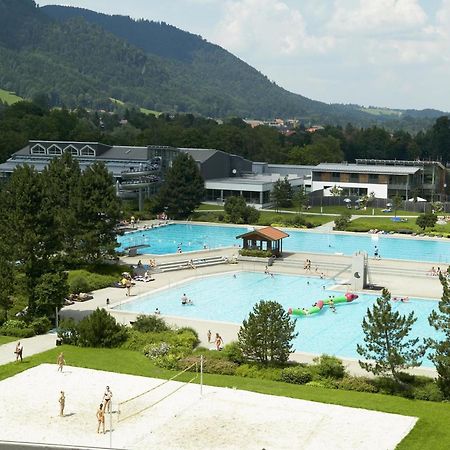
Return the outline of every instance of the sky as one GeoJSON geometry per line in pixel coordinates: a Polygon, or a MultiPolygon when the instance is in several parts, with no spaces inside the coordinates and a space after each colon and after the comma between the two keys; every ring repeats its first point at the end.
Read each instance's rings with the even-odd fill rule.
{"type": "Polygon", "coordinates": [[[38,5],[57,4],[80,7],[109,14],[127,15],[133,18],[162,21],[203,37],[208,41],[219,45],[258,70],[284,89],[327,103],[352,103],[360,105],[407,109],[433,108],[450,112],[450,0],[126,0],[37,0],[38,5]]]}

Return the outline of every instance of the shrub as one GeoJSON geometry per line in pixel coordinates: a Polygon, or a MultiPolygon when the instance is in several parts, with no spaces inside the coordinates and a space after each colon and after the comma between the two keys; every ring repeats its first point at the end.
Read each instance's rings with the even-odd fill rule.
{"type": "Polygon", "coordinates": [[[35,335],[35,331],[32,327],[27,325],[23,320],[12,319],[5,322],[0,328],[0,334],[7,336],[12,336],[22,338],[31,337],[35,335]]]}
{"type": "Polygon", "coordinates": [[[237,364],[241,364],[243,363],[245,359],[241,348],[238,342],[237,341],[233,341],[226,345],[225,346],[222,353],[225,355],[228,360],[233,362],[237,364]]]}
{"type": "Polygon", "coordinates": [[[288,219],[287,221],[288,225],[295,227],[302,227],[306,226],[306,221],[304,217],[298,214],[295,214],[292,219],[288,219]]]}
{"type": "Polygon", "coordinates": [[[132,325],[133,329],[142,332],[162,332],[167,331],[170,329],[162,318],[155,315],[139,315],[136,320],[132,325]]]}
{"type": "Polygon", "coordinates": [[[186,335],[187,339],[185,340],[189,340],[191,343],[191,347],[194,348],[200,343],[200,340],[197,331],[191,327],[182,327],[176,330],[176,334],[185,337],[186,335]]]}
{"type": "Polygon", "coordinates": [[[31,323],[31,329],[32,327],[36,335],[37,334],[42,334],[46,333],[51,329],[52,325],[51,321],[46,317],[35,318],[31,323]]]}
{"type": "Polygon", "coordinates": [[[294,367],[290,367],[286,368],[281,371],[281,380],[288,383],[297,384],[305,384],[311,382],[313,378],[311,371],[308,367],[300,366],[296,366],[294,367]]]}
{"type": "Polygon", "coordinates": [[[314,369],[319,377],[323,378],[342,379],[345,374],[345,368],[341,360],[333,356],[327,355],[325,354],[315,358],[313,360],[315,364],[314,369]]]}
{"type": "Polygon", "coordinates": [[[351,213],[346,212],[342,214],[336,219],[335,220],[335,224],[334,229],[337,230],[342,231],[346,230],[348,225],[349,225],[351,217],[351,213]]]}
{"type": "Polygon", "coordinates": [[[81,292],[88,292],[90,291],[90,287],[88,282],[84,276],[80,275],[76,275],[70,280],[69,284],[69,288],[70,292],[77,294],[81,292]]]}
{"type": "Polygon", "coordinates": [[[169,344],[165,342],[159,342],[161,343],[152,344],[148,344],[144,349],[144,354],[149,358],[154,360],[155,359],[159,357],[165,356],[169,353],[170,349],[171,348],[169,344]]]}
{"type": "Polygon", "coordinates": [[[340,380],[337,385],[338,389],[363,392],[375,393],[378,392],[377,387],[372,384],[369,379],[362,377],[346,376],[340,380]]]}
{"type": "Polygon", "coordinates": [[[256,257],[267,258],[272,256],[272,252],[269,250],[258,250],[246,249],[242,249],[238,251],[241,256],[247,256],[256,257]]]}
{"type": "MultiPolygon", "coordinates": [[[[204,357],[203,364],[203,371],[206,373],[228,375],[233,375],[236,373],[237,365],[223,358],[214,358],[204,357]]],[[[179,370],[183,370],[195,363],[200,367],[200,356],[190,356],[182,358],[178,361],[177,368],[179,370]]]]}
{"type": "Polygon", "coordinates": [[[412,395],[415,399],[419,400],[423,400],[439,402],[443,400],[443,395],[437,384],[434,381],[429,383],[424,385],[425,386],[414,387],[412,391],[412,395]]]}
{"type": "Polygon", "coordinates": [[[64,319],[60,322],[57,335],[61,339],[63,344],[78,345],[79,339],[78,324],[71,318],[67,319],[64,319]]]}
{"type": "Polygon", "coordinates": [[[271,380],[274,381],[281,381],[281,369],[278,368],[262,367],[258,365],[248,364],[244,364],[236,368],[235,374],[238,376],[251,378],[271,380]]]}
{"type": "Polygon", "coordinates": [[[92,347],[108,347],[108,348],[120,346],[127,338],[127,331],[124,326],[118,324],[114,318],[104,309],[97,308],[92,314],[82,320],[78,325],[79,337],[79,343],[81,346],[92,347]]]}

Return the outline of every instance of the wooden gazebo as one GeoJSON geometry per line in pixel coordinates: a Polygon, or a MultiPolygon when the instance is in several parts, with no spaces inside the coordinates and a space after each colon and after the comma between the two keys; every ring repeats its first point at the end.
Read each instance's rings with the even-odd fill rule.
{"type": "Polygon", "coordinates": [[[241,235],[237,236],[236,239],[243,239],[242,249],[261,250],[270,250],[274,256],[282,256],[282,240],[290,235],[278,229],[269,226],[262,228],[253,230],[241,235]]]}

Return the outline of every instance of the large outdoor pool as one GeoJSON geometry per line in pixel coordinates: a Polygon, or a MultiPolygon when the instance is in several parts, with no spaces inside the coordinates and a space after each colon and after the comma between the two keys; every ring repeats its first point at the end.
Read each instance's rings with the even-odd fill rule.
{"type": "MultiPolygon", "coordinates": [[[[275,300],[285,307],[309,307],[317,300],[342,295],[343,292],[328,290],[336,282],[311,277],[276,274],[273,278],[262,273],[244,272],[236,272],[201,278],[173,286],[169,289],[159,291],[154,294],[147,294],[116,307],[117,309],[142,313],[153,313],[157,307],[165,315],[241,324],[259,300],[275,300]],[[180,299],[184,293],[193,300],[194,305],[182,305],[180,299]]],[[[377,296],[362,294],[358,299],[350,303],[336,305],[336,315],[326,307],[317,314],[299,318],[295,326],[300,335],[294,340],[294,348],[298,351],[319,354],[326,353],[349,358],[357,358],[356,345],[363,342],[362,319],[375,300],[377,296]]],[[[412,335],[422,338],[436,335],[434,330],[429,326],[427,319],[432,310],[437,308],[437,301],[413,299],[406,303],[394,302],[394,309],[406,314],[413,311],[418,318],[412,330],[412,335]]],[[[425,357],[423,365],[431,367],[430,361],[425,357]]],[[[220,332],[220,324],[217,329],[212,332],[220,332]]]]}
{"type": "MultiPolygon", "coordinates": [[[[287,251],[323,253],[340,253],[346,255],[350,255],[357,251],[362,250],[367,252],[370,257],[374,255],[375,246],[378,247],[381,258],[425,261],[437,263],[450,263],[450,241],[437,238],[432,239],[395,238],[390,236],[365,234],[361,235],[353,234],[323,233],[289,230],[289,237],[283,240],[283,249],[287,251]]],[[[146,246],[139,249],[139,253],[148,253],[157,255],[175,253],[180,245],[183,252],[195,251],[207,248],[217,248],[237,246],[242,242],[235,237],[254,228],[234,226],[225,227],[221,226],[182,224],[171,224],[166,226],[133,232],[117,237],[120,245],[119,250],[124,250],[128,247],[138,245],[146,246]]]]}

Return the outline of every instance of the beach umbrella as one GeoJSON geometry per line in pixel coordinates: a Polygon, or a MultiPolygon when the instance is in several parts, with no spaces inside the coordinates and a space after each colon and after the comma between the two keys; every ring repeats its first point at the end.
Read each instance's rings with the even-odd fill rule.
{"type": "Polygon", "coordinates": [[[391,207],[392,205],[392,203],[387,203],[386,205],[387,207],[391,207]]]}
{"type": "Polygon", "coordinates": [[[351,202],[351,199],[347,198],[343,198],[345,199],[343,201],[347,203],[351,202]]]}

